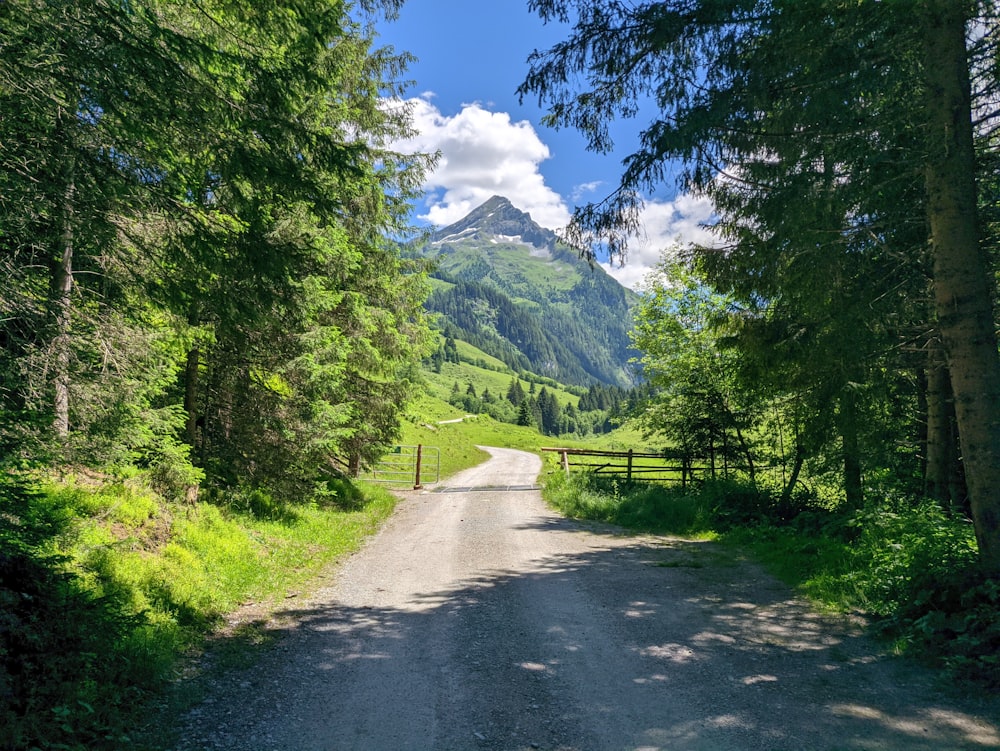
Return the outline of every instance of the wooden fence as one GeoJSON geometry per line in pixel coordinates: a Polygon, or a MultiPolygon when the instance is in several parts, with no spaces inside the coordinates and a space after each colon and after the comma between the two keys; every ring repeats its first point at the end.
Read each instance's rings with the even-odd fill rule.
{"type": "Polygon", "coordinates": [[[646,480],[662,482],[677,482],[684,486],[697,479],[715,478],[721,471],[725,477],[737,468],[727,465],[718,468],[714,457],[707,459],[698,459],[677,453],[661,452],[615,451],[548,447],[540,450],[559,454],[561,465],[568,475],[573,467],[583,468],[591,473],[622,477],[628,480],[646,480]]]}

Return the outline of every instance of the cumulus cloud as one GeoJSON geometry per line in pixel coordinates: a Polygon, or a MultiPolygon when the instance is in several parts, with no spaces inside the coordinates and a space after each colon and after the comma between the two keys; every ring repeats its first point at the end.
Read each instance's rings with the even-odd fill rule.
{"type": "Polygon", "coordinates": [[[444,226],[460,219],[494,195],[502,195],[544,227],[556,229],[565,225],[571,215],[562,197],[545,184],[539,165],[551,156],[549,150],[528,121],[513,122],[508,113],[490,111],[477,103],[467,104],[455,115],[445,115],[425,97],[408,100],[417,135],[396,147],[406,151],[431,153],[440,152],[438,167],[427,177],[424,187],[427,192],[426,211],[418,217],[437,226],[444,226]]]}
{"type": "Polygon", "coordinates": [[[659,262],[664,252],[693,245],[713,245],[717,239],[705,225],[712,217],[713,207],[709,199],[681,195],[672,201],[648,201],[641,215],[643,234],[630,239],[626,264],[622,266],[605,264],[605,269],[623,285],[634,289],[639,287],[644,278],[659,262]]]}

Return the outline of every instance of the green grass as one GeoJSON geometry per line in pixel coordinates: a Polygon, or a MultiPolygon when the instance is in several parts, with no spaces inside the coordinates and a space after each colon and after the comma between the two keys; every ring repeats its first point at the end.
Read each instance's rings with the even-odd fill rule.
{"type": "Polygon", "coordinates": [[[467,417],[456,423],[434,424],[421,421],[409,421],[404,425],[401,442],[405,445],[421,445],[440,449],[441,479],[445,479],[460,471],[477,465],[488,459],[489,455],[477,446],[491,446],[536,451],[548,440],[533,429],[499,422],[485,415],[467,417]]]}
{"type": "Polygon", "coordinates": [[[257,492],[209,503],[182,504],[165,501],[141,485],[86,477],[34,485],[2,487],[7,515],[0,522],[0,536],[8,546],[0,570],[0,600],[5,608],[0,630],[15,652],[0,655],[0,687],[7,687],[5,701],[0,703],[0,748],[129,749],[129,729],[140,721],[145,701],[161,689],[182,653],[198,645],[221,622],[224,615],[247,601],[268,604],[282,601],[287,593],[303,587],[328,565],[357,548],[393,510],[396,498],[379,488],[343,484],[335,495],[321,503],[282,503],[257,492]],[[38,605],[22,610],[25,595],[38,605]],[[16,518],[19,525],[4,526],[16,518]]]}
{"type": "Polygon", "coordinates": [[[486,370],[492,370],[512,375],[514,371],[505,363],[501,360],[486,353],[474,346],[462,340],[456,340],[456,349],[461,360],[470,363],[482,362],[487,366],[486,370]]]}
{"type": "MultiPolygon", "coordinates": [[[[473,384],[477,394],[481,396],[487,388],[492,395],[504,398],[515,376],[511,370],[500,371],[479,367],[471,362],[464,360],[458,363],[444,362],[440,373],[429,371],[424,372],[427,393],[446,402],[457,382],[463,395],[469,383],[473,384]]],[[[568,404],[578,405],[580,397],[570,392],[550,385],[545,388],[554,394],[560,406],[564,407],[568,404]]],[[[475,356],[470,352],[470,359],[490,358],[475,348],[475,356]]],[[[528,394],[531,384],[527,380],[519,379],[524,392],[528,394]]],[[[536,386],[536,390],[540,390],[541,386],[536,386]]]]}
{"type": "MultiPolygon", "coordinates": [[[[432,446],[441,450],[441,478],[446,478],[461,470],[469,468],[486,460],[489,455],[476,446],[492,446],[536,452],[553,468],[557,466],[557,455],[540,451],[544,447],[568,447],[618,450],[637,446],[632,441],[640,435],[630,428],[620,428],[608,434],[596,435],[585,438],[544,436],[534,429],[497,421],[486,415],[466,415],[429,391],[421,395],[409,408],[407,418],[402,427],[401,444],[432,446]],[[442,422],[460,418],[461,422],[442,422]]],[[[557,392],[570,399],[578,398],[567,392],[557,392]]]]}
{"type": "Polygon", "coordinates": [[[543,494],[547,502],[566,516],[612,523],[632,530],[685,537],[691,539],[713,539],[717,536],[713,526],[712,508],[702,495],[677,488],[653,484],[630,483],[612,478],[598,477],[580,472],[568,475],[560,469],[551,469],[546,476],[543,494]]]}
{"type": "MultiPolygon", "coordinates": [[[[463,393],[468,383],[473,383],[479,395],[488,388],[495,396],[504,397],[514,375],[502,362],[459,340],[457,345],[463,361],[459,363],[444,363],[440,374],[424,370],[425,388],[408,408],[400,440],[403,445],[421,445],[439,448],[441,452],[441,475],[442,479],[487,460],[488,454],[476,446],[496,446],[537,452],[543,446],[605,448],[635,447],[633,440],[638,434],[630,429],[619,429],[613,433],[581,439],[543,436],[533,429],[496,421],[486,415],[466,416],[465,412],[450,405],[447,400],[456,381],[463,393]],[[479,367],[468,361],[483,361],[491,368],[479,367]],[[462,422],[447,422],[458,419],[462,422]]],[[[547,386],[562,405],[579,403],[579,397],[568,391],[547,386]]],[[[521,384],[526,394],[530,388],[530,383],[522,379],[521,384]]]]}

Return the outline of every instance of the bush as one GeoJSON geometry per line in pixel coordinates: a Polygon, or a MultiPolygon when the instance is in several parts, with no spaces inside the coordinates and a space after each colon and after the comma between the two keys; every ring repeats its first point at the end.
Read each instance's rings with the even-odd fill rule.
{"type": "Polygon", "coordinates": [[[984,576],[978,567],[977,547],[971,525],[966,520],[946,515],[937,504],[928,501],[911,508],[865,510],[852,522],[861,530],[851,550],[851,571],[843,577],[854,587],[865,610],[879,616],[879,629],[896,640],[902,648],[932,658],[963,677],[1000,687],[1000,582],[984,576]]]}
{"type": "Polygon", "coordinates": [[[952,607],[940,598],[955,600],[956,594],[945,595],[956,575],[962,580],[976,566],[977,550],[971,524],[947,517],[935,503],[927,502],[911,508],[893,510],[882,508],[867,509],[857,514],[850,524],[860,531],[851,549],[855,581],[867,611],[883,616],[896,615],[906,619],[921,615],[927,607],[943,606],[952,607]]]}
{"type": "Polygon", "coordinates": [[[711,528],[711,506],[698,493],[679,488],[625,481],[619,479],[582,473],[566,476],[564,472],[556,471],[546,482],[544,493],[547,500],[555,507],[568,516],[612,523],[637,530],[668,534],[699,536],[706,534],[711,528]]]}

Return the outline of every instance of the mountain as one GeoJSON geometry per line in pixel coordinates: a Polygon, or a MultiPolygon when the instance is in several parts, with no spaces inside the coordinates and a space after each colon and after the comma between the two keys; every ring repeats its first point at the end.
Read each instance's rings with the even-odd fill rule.
{"type": "Polygon", "coordinates": [[[560,242],[554,232],[541,227],[504,197],[494,196],[461,220],[430,235],[429,240],[417,247],[420,253],[435,260],[434,287],[426,305],[429,311],[439,314],[444,333],[466,341],[518,369],[534,372],[570,384],[587,385],[599,383],[627,386],[633,383],[627,363],[632,354],[628,334],[637,297],[597,266],[590,266],[577,252],[560,242]]]}

